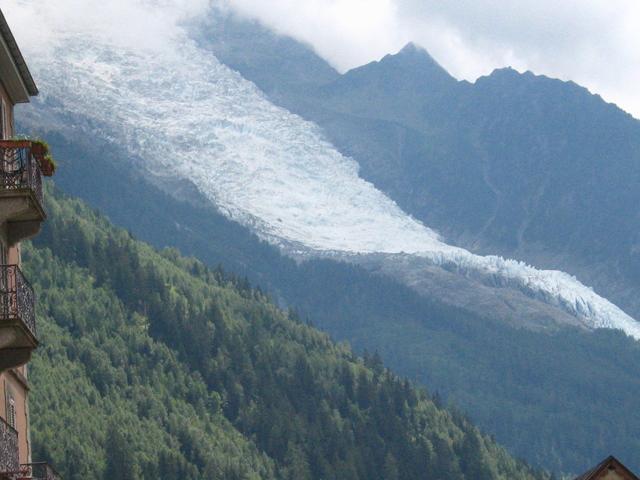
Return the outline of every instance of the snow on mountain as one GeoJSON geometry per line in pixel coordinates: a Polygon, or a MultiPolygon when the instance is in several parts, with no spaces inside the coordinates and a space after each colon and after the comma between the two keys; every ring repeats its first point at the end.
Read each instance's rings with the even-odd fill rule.
{"type": "Polygon", "coordinates": [[[148,170],[161,179],[188,179],[229,217],[256,230],[262,237],[281,245],[294,245],[312,252],[374,253],[410,253],[429,259],[433,264],[504,287],[517,288],[575,315],[590,327],[619,328],[640,339],[640,324],[571,276],[558,271],[541,271],[513,260],[478,256],[444,243],[435,232],[403,212],[393,201],[358,176],[358,165],[331,146],[315,125],[271,104],[255,86],[199,48],[188,37],[187,28],[182,26],[193,14],[203,14],[202,6],[193,11],[183,1],[153,0],[101,2],[86,0],[79,14],[75,0],[10,0],[4,9],[10,20],[15,9],[22,8],[16,31],[43,95],[35,107],[18,112],[26,124],[67,134],[95,136],[120,144],[148,170]],[[32,31],[37,31],[38,41],[27,41],[32,31]],[[39,47],[44,39],[48,48],[39,47]]]}

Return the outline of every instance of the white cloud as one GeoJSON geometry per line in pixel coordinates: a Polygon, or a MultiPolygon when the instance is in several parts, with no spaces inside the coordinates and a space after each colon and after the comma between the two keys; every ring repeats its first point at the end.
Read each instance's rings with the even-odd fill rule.
{"type": "Polygon", "coordinates": [[[211,0],[2,0],[2,8],[22,50],[28,52],[52,49],[67,36],[86,36],[96,38],[106,38],[112,43],[125,47],[134,46],[139,49],[154,50],[164,50],[172,36],[183,34],[177,26],[180,22],[207,13],[211,0]]]}
{"type": "Polygon", "coordinates": [[[2,6],[22,46],[41,49],[53,46],[56,39],[51,33],[65,31],[71,36],[84,31],[108,37],[114,42],[150,49],[161,49],[169,36],[183,33],[174,27],[184,20],[204,15],[211,3],[226,4],[242,14],[258,19],[276,30],[313,45],[317,52],[341,70],[358,66],[398,50],[410,40],[421,44],[456,77],[473,80],[495,68],[509,66],[580,83],[640,118],[640,0],[448,0],[118,0],[2,0],[2,6]]]}
{"type": "Polygon", "coordinates": [[[398,7],[393,0],[279,0],[266,2],[258,0],[226,0],[228,4],[239,13],[259,19],[279,32],[290,35],[312,44],[320,54],[342,69],[361,64],[364,60],[387,53],[396,46],[405,44],[408,39],[399,24],[398,7]]]}
{"type": "Polygon", "coordinates": [[[342,71],[379,58],[388,53],[396,51],[410,40],[423,45],[446,68],[457,77],[473,80],[495,68],[509,66],[580,83],[640,118],[640,2],[636,0],[462,0],[455,1],[429,0],[232,0],[226,0],[238,13],[258,19],[280,32],[291,35],[314,46],[317,52],[342,71]]]}

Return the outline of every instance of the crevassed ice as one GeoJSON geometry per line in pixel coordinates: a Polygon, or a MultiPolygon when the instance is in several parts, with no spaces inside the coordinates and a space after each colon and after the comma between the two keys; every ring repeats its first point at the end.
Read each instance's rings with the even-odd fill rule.
{"type": "Polygon", "coordinates": [[[592,327],[618,328],[640,339],[640,324],[606,299],[563,272],[538,270],[519,262],[494,256],[482,257],[443,243],[435,232],[403,212],[393,201],[358,176],[358,164],[335,151],[314,125],[270,103],[255,86],[194,45],[186,36],[176,35],[159,50],[151,53],[110,43],[107,36],[93,36],[88,28],[81,32],[61,32],[45,54],[37,49],[28,52],[30,63],[40,85],[45,105],[28,111],[27,121],[52,129],[68,128],[60,118],[84,118],[75,128],[119,142],[158,176],[189,179],[229,217],[256,228],[263,237],[275,242],[286,241],[319,251],[410,253],[424,257],[439,265],[453,265],[461,272],[501,277],[506,283],[571,312],[592,327]]]}

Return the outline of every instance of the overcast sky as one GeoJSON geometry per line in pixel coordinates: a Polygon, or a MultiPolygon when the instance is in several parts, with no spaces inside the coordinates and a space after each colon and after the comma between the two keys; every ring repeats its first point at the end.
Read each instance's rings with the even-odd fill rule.
{"type": "Polygon", "coordinates": [[[280,32],[291,35],[312,45],[316,51],[342,71],[378,59],[388,53],[397,51],[410,40],[423,46],[456,77],[474,80],[498,67],[511,66],[521,71],[528,70],[558,78],[575,81],[640,118],[640,0],[330,0],[226,0],[237,12],[256,19],[280,32]]]}
{"type": "Polygon", "coordinates": [[[86,29],[138,45],[161,46],[180,19],[205,15],[210,4],[226,3],[242,15],[257,19],[268,26],[312,45],[318,53],[342,71],[368,62],[397,51],[411,40],[425,47],[455,77],[472,81],[498,67],[511,66],[521,71],[528,70],[558,78],[575,81],[640,118],[640,0],[297,0],[2,0],[2,8],[14,27],[21,46],[35,45],[38,51],[51,43],[49,33],[55,30],[71,32],[86,29]]]}

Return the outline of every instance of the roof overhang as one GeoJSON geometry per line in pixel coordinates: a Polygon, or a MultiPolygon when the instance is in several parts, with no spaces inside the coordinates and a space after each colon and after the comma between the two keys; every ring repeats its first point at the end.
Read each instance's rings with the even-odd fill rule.
{"type": "Polygon", "coordinates": [[[7,22],[1,10],[0,11],[0,78],[11,99],[14,103],[24,103],[29,102],[29,97],[38,95],[38,90],[36,85],[16,42],[7,22]]]}

